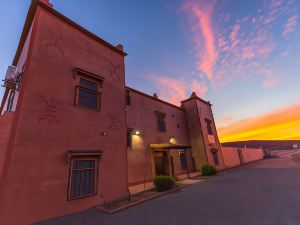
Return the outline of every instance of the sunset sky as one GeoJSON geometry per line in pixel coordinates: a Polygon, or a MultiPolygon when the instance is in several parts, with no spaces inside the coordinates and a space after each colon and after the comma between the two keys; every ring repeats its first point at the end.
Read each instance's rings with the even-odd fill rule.
{"type": "MultiPolygon", "coordinates": [[[[178,105],[194,91],[203,98],[212,102],[215,119],[221,141],[256,140],[266,139],[271,140],[300,139],[300,0],[294,0],[185,0],[153,0],[149,1],[131,0],[91,0],[87,1],[73,0],[50,0],[55,9],[102,38],[115,45],[122,43],[128,55],[126,59],[126,75],[127,85],[150,94],[157,93],[160,98],[178,105]]],[[[30,0],[10,0],[0,2],[0,72],[2,79],[5,75],[6,69],[11,63],[15,53],[30,2],[30,0]]],[[[3,87],[0,94],[3,95],[3,87]]]]}

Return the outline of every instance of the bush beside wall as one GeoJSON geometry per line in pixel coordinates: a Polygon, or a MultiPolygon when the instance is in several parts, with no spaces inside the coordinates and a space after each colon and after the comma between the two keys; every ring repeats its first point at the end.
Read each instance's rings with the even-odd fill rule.
{"type": "Polygon", "coordinates": [[[156,190],[162,192],[160,191],[165,191],[169,190],[174,187],[175,183],[176,183],[174,178],[169,176],[162,176],[160,175],[155,177],[153,182],[156,188],[156,190]]]}
{"type": "Polygon", "coordinates": [[[217,173],[216,167],[213,165],[205,164],[207,165],[203,165],[202,168],[202,174],[203,176],[207,176],[216,175],[217,173]]]}

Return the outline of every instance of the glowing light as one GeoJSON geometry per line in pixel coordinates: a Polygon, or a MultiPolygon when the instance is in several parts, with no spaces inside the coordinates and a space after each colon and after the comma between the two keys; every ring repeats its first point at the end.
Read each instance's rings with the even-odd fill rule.
{"type": "Polygon", "coordinates": [[[132,135],[132,149],[137,150],[141,150],[142,152],[145,148],[143,138],[141,136],[137,135],[134,132],[134,135],[132,135]]]}
{"type": "Polygon", "coordinates": [[[171,144],[176,144],[177,143],[176,139],[172,137],[169,141],[171,144]]]}

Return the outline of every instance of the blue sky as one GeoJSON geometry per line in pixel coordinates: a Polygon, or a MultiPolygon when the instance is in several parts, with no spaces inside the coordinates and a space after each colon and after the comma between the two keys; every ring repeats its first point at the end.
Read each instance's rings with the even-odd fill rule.
{"type": "MultiPolygon", "coordinates": [[[[187,97],[194,91],[200,96],[214,104],[213,110],[218,127],[227,127],[240,121],[248,120],[273,111],[298,104],[300,100],[300,65],[299,61],[300,57],[300,1],[294,0],[194,0],[153,0],[149,1],[127,0],[92,0],[86,1],[72,0],[50,0],[55,9],[102,38],[115,45],[122,43],[128,55],[126,59],[126,77],[127,85],[150,94],[157,92],[160,97],[175,104],[187,97]]],[[[30,2],[29,0],[11,0],[0,2],[0,32],[0,73],[3,78],[8,65],[10,65],[14,56],[30,2]]],[[[1,97],[3,93],[3,87],[0,93],[1,97]]]]}

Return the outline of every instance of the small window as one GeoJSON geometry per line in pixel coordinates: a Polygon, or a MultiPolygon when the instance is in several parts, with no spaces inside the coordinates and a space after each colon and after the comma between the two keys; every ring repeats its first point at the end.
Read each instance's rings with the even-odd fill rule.
{"type": "Polygon", "coordinates": [[[130,91],[128,90],[126,90],[126,105],[131,105],[131,100],[130,91]]]}
{"type": "Polygon", "coordinates": [[[89,79],[80,78],[80,82],[78,86],[76,86],[76,89],[75,104],[78,106],[82,107],[96,110],[100,110],[100,98],[101,94],[98,90],[99,83],[97,81],[87,80],[89,79]]]}
{"type": "Polygon", "coordinates": [[[212,149],[211,152],[212,152],[213,160],[215,165],[219,165],[218,150],[216,149],[212,149]]]}
{"type": "Polygon", "coordinates": [[[69,199],[73,199],[87,196],[94,195],[97,193],[96,189],[97,185],[97,164],[98,160],[94,158],[90,158],[92,159],[72,159],[71,162],[70,178],[69,191],[69,199]]]}
{"type": "Polygon", "coordinates": [[[132,130],[133,129],[129,128],[127,130],[127,147],[132,147],[132,130]]]}
{"type": "Polygon", "coordinates": [[[211,124],[211,120],[206,119],[205,121],[207,129],[209,135],[212,135],[213,134],[211,124]]]}
{"type": "Polygon", "coordinates": [[[166,130],[166,128],[165,115],[163,114],[157,113],[156,116],[157,123],[157,127],[158,131],[163,132],[167,131],[166,130]]]}
{"type": "Polygon", "coordinates": [[[12,110],[13,103],[14,101],[15,91],[13,90],[11,90],[9,96],[7,103],[7,110],[5,111],[9,111],[8,112],[12,110]]]}
{"type": "Polygon", "coordinates": [[[185,154],[185,151],[179,151],[179,154],[181,166],[182,170],[187,170],[187,162],[185,154]]]}

